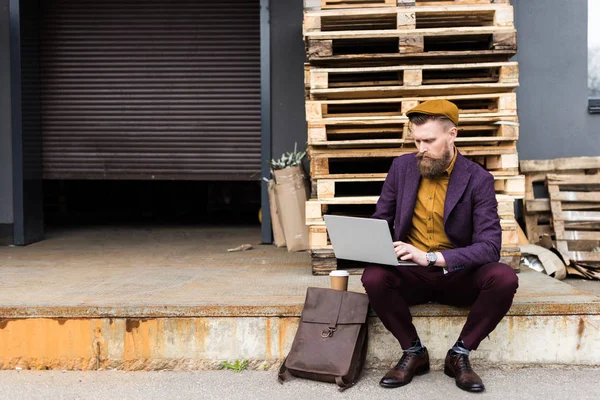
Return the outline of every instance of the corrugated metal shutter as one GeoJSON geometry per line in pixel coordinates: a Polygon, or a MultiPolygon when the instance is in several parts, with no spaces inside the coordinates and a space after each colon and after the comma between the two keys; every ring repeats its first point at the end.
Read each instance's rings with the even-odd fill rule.
{"type": "Polygon", "coordinates": [[[42,2],[41,54],[42,80],[42,113],[44,177],[48,179],[143,179],[260,180],[260,9],[258,0],[172,0],[52,0],[42,2]]]}

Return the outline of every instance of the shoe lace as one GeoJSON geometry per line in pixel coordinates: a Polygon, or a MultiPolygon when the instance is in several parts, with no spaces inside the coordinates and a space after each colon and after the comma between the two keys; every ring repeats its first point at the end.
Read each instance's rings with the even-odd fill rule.
{"type": "Polygon", "coordinates": [[[458,371],[472,371],[472,369],[469,358],[465,355],[460,355],[457,357],[456,366],[458,371]]]}
{"type": "Polygon", "coordinates": [[[416,356],[416,355],[417,354],[404,352],[402,356],[397,365],[397,368],[402,369],[407,365],[412,358],[416,356]]]}

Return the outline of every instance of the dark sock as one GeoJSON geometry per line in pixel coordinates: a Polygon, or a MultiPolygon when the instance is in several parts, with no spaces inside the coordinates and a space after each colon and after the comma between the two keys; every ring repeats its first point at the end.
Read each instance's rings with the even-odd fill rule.
{"type": "Polygon", "coordinates": [[[422,344],[419,338],[417,337],[418,338],[414,339],[411,345],[409,348],[404,350],[405,353],[414,353],[420,355],[424,354],[425,350],[425,348],[422,344]]]}
{"type": "Polygon", "coordinates": [[[470,350],[466,348],[463,341],[459,338],[455,344],[450,350],[452,355],[464,354],[465,355],[469,356],[470,352],[470,350]]]}

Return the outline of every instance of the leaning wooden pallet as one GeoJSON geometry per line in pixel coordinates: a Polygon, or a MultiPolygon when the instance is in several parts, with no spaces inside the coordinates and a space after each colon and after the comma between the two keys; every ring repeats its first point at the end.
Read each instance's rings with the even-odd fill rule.
{"type": "Polygon", "coordinates": [[[600,269],[596,277],[595,269],[600,268],[600,174],[592,175],[563,175],[549,174],[546,181],[548,189],[552,214],[552,223],[556,239],[556,246],[566,262],[582,266],[589,265],[593,276],[600,280],[600,269]],[[567,209],[567,204],[576,206],[567,209]]]}
{"type": "MultiPolygon", "coordinates": [[[[541,192],[549,174],[589,175],[600,172],[600,157],[574,157],[572,158],[562,158],[546,160],[524,160],[520,161],[520,172],[524,175],[525,181],[524,214],[526,226],[526,234],[530,243],[535,244],[539,243],[540,239],[545,236],[553,239],[554,233],[551,223],[552,217],[549,197],[534,193],[534,187],[538,185],[541,187],[536,191],[541,192]]],[[[562,205],[564,210],[571,209],[576,206],[581,209],[582,205],[575,205],[566,203],[562,205]]]]}

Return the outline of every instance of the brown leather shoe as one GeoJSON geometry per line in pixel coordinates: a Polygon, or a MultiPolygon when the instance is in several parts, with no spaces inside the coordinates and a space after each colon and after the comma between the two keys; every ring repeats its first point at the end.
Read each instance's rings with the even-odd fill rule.
{"type": "Polygon", "coordinates": [[[428,372],[430,368],[429,357],[427,349],[425,348],[424,353],[420,355],[413,353],[407,353],[405,352],[395,367],[389,370],[379,383],[381,387],[390,388],[396,388],[410,383],[415,375],[422,375],[428,372]]]}
{"type": "Polygon", "coordinates": [[[454,378],[457,386],[463,390],[471,392],[483,392],[485,389],[484,385],[481,379],[472,369],[468,356],[463,354],[453,354],[450,350],[446,357],[445,362],[444,373],[448,376],[454,378]]]}

